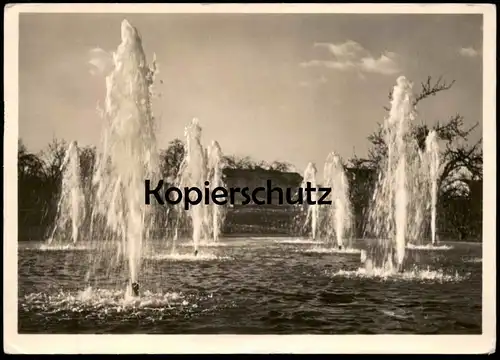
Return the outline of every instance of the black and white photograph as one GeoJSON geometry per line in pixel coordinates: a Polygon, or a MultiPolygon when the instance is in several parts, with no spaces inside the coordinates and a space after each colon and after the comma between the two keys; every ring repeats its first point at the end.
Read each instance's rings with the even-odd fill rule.
{"type": "Polygon", "coordinates": [[[494,5],[423,5],[189,4],[51,4],[7,6],[5,39],[4,304],[4,350],[13,353],[62,352],[216,352],[442,352],[495,352],[496,76],[496,26],[494,5]],[[140,335],[176,335],[178,340],[152,337],[141,341],[140,335]],[[68,335],[68,340],[37,338],[33,335],[68,335]],[[415,338],[379,338],[372,335],[411,335],[415,338]],[[272,340],[274,335],[304,335],[299,337],[272,340]],[[80,335],[95,335],[85,346],[80,335]],[[437,342],[433,335],[448,335],[437,342]],[[200,336],[185,341],[183,335],[200,336]]]}

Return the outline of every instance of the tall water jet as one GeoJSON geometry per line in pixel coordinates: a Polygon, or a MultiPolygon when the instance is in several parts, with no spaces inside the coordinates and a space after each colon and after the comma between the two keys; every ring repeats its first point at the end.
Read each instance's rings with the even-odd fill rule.
{"type": "Polygon", "coordinates": [[[147,65],[140,35],[137,31],[127,20],[123,20],[121,27],[121,42],[113,56],[114,69],[106,79],[106,98],[104,112],[103,151],[97,164],[93,182],[97,188],[93,219],[93,224],[103,221],[103,231],[111,232],[106,239],[118,247],[118,259],[122,257],[128,260],[129,279],[132,284],[137,283],[141,260],[143,240],[148,238],[153,220],[151,206],[145,205],[144,196],[144,183],[146,179],[154,180],[157,167],[157,153],[154,120],[151,107],[151,98],[152,86],[156,72],[155,63],[151,68],[147,65]]]}
{"type": "Polygon", "coordinates": [[[406,227],[407,231],[406,243],[412,243],[416,245],[421,245],[425,228],[424,224],[426,212],[429,206],[428,193],[429,173],[425,153],[425,149],[420,149],[417,140],[412,138],[408,138],[406,147],[407,167],[407,181],[406,185],[407,189],[407,217],[409,220],[406,227]]]}
{"type": "Polygon", "coordinates": [[[402,76],[397,79],[397,85],[393,88],[390,113],[384,124],[385,143],[387,147],[387,157],[381,169],[373,198],[373,202],[369,217],[369,231],[383,242],[384,252],[383,266],[389,270],[393,268],[394,263],[401,271],[405,255],[406,238],[408,217],[408,203],[407,172],[408,168],[407,161],[407,146],[412,146],[414,154],[415,145],[413,141],[408,141],[408,134],[409,122],[413,120],[414,114],[412,95],[412,85],[402,76]]]}
{"type": "Polygon", "coordinates": [[[81,226],[85,217],[85,197],[81,182],[81,170],[78,146],[76,140],[70,143],[60,168],[62,175],[61,193],[58,205],[55,224],[51,235],[48,240],[48,244],[51,244],[55,238],[67,238],[67,234],[66,230],[69,224],[71,224],[71,238],[74,244],[78,241],[81,226]]]}
{"type": "MultiPolygon", "coordinates": [[[[311,236],[312,240],[316,240],[318,223],[319,215],[319,207],[316,203],[316,205],[309,205],[307,208],[307,214],[304,226],[307,226],[310,221],[311,228],[311,236]]],[[[309,182],[311,188],[316,188],[317,186],[316,178],[317,172],[316,166],[310,162],[307,166],[304,172],[303,179],[301,186],[302,190],[306,188],[309,182]]],[[[310,192],[311,201],[315,203],[317,202],[317,192],[310,192]]]]}
{"type": "MultiPolygon", "coordinates": [[[[186,139],[185,146],[185,156],[179,170],[177,182],[179,188],[192,188],[203,189],[207,180],[207,154],[201,143],[201,134],[202,130],[200,126],[197,118],[194,118],[188,126],[186,126],[184,134],[186,139]]],[[[207,208],[203,203],[199,203],[190,207],[187,211],[191,220],[192,234],[192,238],[195,252],[197,253],[201,238],[207,238],[207,208]]],[[[192,201],[196,201],[199,195],[197,192],[189,192],[189,197],[192,201]]],[[[183,212],[178,212],[179,216],[182,216],[183,212]]]]}
{"type": "Polygon", "coordinates": [[[327,205],[322,209],[325,216],[323,223],[326,228],[326,235],[331,239],[335,235],[337,246],[342,249],[345,245],[345,233],[351,228],[352,220],[351,207],[349,197],[349,187],[347,178],[345,174],[344,167],[339,156],[332,151],[327,158],[324,167],[324,186],[331,189],[331,193],[327,200],[332,200],[332,205],[327,205]]]}
{"type": "Polygon", "coordinates": [[[432,130],[428,135],[426,139],[426,155],[429,168],[429,173],[431,200],[431,234],[432,244],[435,245],[436,243],[436,213],[438,190],[437,186],[439,171],[440,162],[439,155],[439,145],[437,139],[437,134],[435,130],[432,130]]]}
{"type": "MultiPolygon", "coordinates": [[[[225,188],[225,184],[223,178],[223,157],[221,147],[217,141],[213,141],[207,150],[208,166],[207,173],[208,171],[208,179],[211,189],[214,189],[218,187],[225,188]]],[[[225,208],[212,202],[208,214],[211,215],[207,221],[212,238],[214,242],[218,242],[226,215],[225,208]]]]}

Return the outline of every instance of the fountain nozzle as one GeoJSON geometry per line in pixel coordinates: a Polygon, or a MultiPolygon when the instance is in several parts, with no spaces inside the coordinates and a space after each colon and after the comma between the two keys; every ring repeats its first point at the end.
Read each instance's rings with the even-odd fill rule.
{"type": "Polygon", "coordinates": [[[400,264],[399,266],[398,264],[397,271],[399,273],[404,273],[404,269],[402,264],[400,264]]]}
{"type": "Polygon", "coordinates": [[[137,282],[132,282],[131,284],[131,288],[133,296],[134,296],[138,297],[139,295],[139,283],[137,282]]]}

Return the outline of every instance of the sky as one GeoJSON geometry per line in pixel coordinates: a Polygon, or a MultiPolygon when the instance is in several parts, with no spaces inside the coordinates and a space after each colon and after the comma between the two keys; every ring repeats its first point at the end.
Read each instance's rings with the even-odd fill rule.
{"type": "Polygon", "coordinates": [[[174,138],[183,138],[184,128],[194,116],[198,118],[203,129],[203,144],[218,140],[225,154],[247,155],[258,161],[288,161],[300,172],[312,161],[321,169],[329,152],[335,151],[345,159],[366,155],[369,144],[366,138],[384,119],[390,89],[395,85],[398,76],[403,75],[415,83],[416,90],[428,75],[456,82],[451,89],[425,101],[418,109],[418,121],[431,125],[460,112],[468,126],[480,122],[480,127],[471,139],[476,141],[482,134],[482,15],[369,14],[42,14],[20,14],[19,66],[19,136],[31,151],[41,151],[54,137],[89,145],[99,145],[102,121],[96,110],[97,103],[103,103],[105,94],[105,76],[109,68],[109,54],[120,44],[120,23],[125,18],[138,29],[149,61],[155,52],[159,72],[153,111],[158,120],[157,146],[164,149],[174,138]]]}

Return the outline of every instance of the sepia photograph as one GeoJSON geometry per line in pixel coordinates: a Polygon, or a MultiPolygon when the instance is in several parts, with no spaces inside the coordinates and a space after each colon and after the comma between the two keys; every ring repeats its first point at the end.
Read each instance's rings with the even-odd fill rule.
{"type": "Polygon", "coordinates": [[[4,350],[10,353],[106,353],[369,352],[486,353],[495,351],[496,125],[496,16],[494,5],[441,5],[167,4],[24,4],[5,7],[4,264],[4,350]]]}

